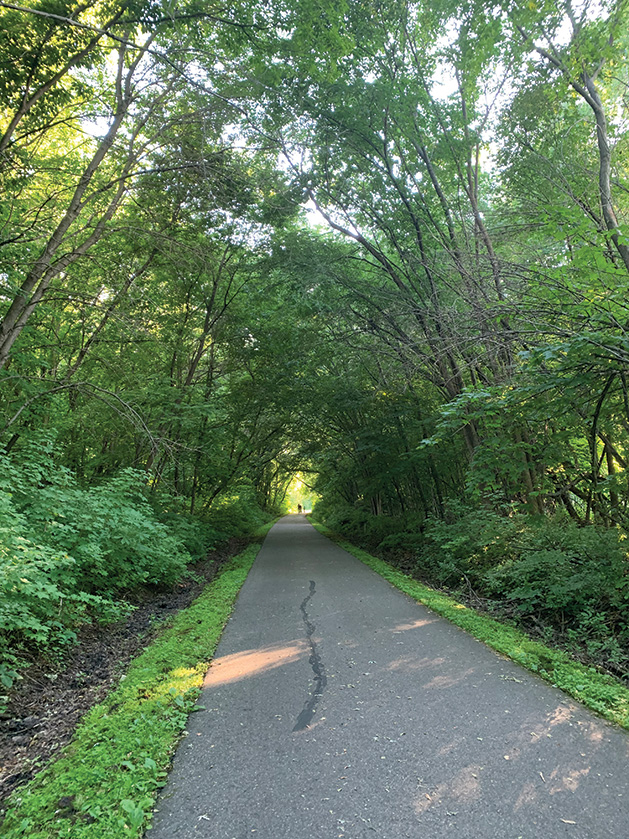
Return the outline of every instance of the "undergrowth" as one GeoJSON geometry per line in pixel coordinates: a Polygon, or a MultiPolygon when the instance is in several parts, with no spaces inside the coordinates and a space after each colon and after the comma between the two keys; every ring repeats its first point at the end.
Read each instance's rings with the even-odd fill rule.
{"type": "Polygon", "coordinates": [[[599,672],[596,668],[583,665],[561,650],[554,649],[534,640],[518,629],[476,612],[446,595],[393,568],[390,564],[349,543],[320,523],[313,521],[314,526],[344,549],[367,565],[396,587],[499,652],[558,687],[594,711],[629,730],[629,689],[613,677],[599,672]]]}
{"type": "MultiPolygon", "coordinates": [[[[92,486],[84,486],[62,462],[52,432],[29,437],[20,451],[19,460],[0,453],[0,686],[9,689],[20,676],[20,668],[35,654],[57,659],[76,639],[79,627],[87,623],[105,623],[121,619],[131,609],[124,601],[126,594],[144,586],[171,586],[189,572],[187,567],[231,536],[251,533],[269,518],[251,498],[247,487],[235,490],[227,497],[217,499],[215,507],[202,518],[189,515],[179,499],[149,491],[146,472],[125,468],[92,486]]],[[[7,698],[0,695],[0,711],[7,698]]]]}
{"type": "MultiPolygon", "coordinates": [[[[162,635],[136,659],[116,690],[87,714],[62,756],[9,799],[7,813],[0,829],[3,839],[127,839],[140,836],[148,824],[159,789],[164,784],[173,750],[200,691],[204,676],[236,597],[261,546],[255,543],[229,562],[222,572],[189,608],[179,613],[162,635]]],[[[258,531],[260,538],[270,523],[258,531]]]]}

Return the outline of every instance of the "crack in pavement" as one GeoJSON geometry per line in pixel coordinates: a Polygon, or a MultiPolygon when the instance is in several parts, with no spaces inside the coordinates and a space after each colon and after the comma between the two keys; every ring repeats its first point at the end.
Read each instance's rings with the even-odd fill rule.
{"type": "Polygon", "coordinates": [[[303,601],[300,606],[306,630],[306,634],[310,647],[311,653],[309,659],[314,675],[314,689],[310,698],[299,715],[292,731],[294,732],[303,730],[308,727],[313,717],[320,698],[327,683],[325,668],[314,640],[315,625],[309,620],[307,605],[315,593],[315,581],[310,580],[309,595],[303,601]]]}

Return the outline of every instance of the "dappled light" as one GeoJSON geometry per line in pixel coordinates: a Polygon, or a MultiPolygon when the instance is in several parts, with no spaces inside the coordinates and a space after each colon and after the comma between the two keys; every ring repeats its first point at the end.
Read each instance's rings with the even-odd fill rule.
{"type": "MultiPolygon", "coordinates": [[[[538,810],[543,800],[559,794],[572,794],[577,793],[583,781],[588,778],[591,769],[589,765],[578,768],[573,768],[558,766],[546,775],[541,771],[531,770],[530,777],[520,785],[509,782],[507,762],[503,768],[500,764],[506,757],[496,752],[491,759],[478,764],[468,766],[454,773],[450,781],[441,781],[437,786],[426,788],[422,783],[422,788],[414,803],[415,812],[421,814],[432,808],[442,806],[447,810],[464,807],[480,800],[484,795],[489,794],[497,779],[502,776],[503,790],[503,803],[507,811],[515,813],[529,809],[533,811],[538,810]]],[[[465,748],[465,743],[458,741],[443,747],[439,751],[439,757],[445,757],[458,748],[465,748]]],[[[508,755],[510,765],[514,755],[508,755]]]]}
{"type": "Polygon", "coordinates": [[[548,721],[549,728],[569,722],[573,715],[575,710],[574,706],[559,705],[549,716],[548,721]]]}
{"type": "MultiPolygon", "coordinates": [[[[388,671],[409,671],[413,672],[442,667],[447,661],[445,657],[439,656],[433,658],[429,657],[418,658],[412,655],[396,658],[385,666],[388,671]]],[[[475,668],[468,668],[455,674],[451,673],[446,675],[442,674],[435,676],[425,683],[420,686],[424,689],[444,689],[456,686],[466,679],[475,672],[475,668]]]]}
{"type": "Polygon", "coordinates": [[[612,821],[625,790],[605,777],[608,756],[627,763],[629,744],[538,679],[489,654],[460,630],[468,631],[608,718],[629,728],[628,463],[629,122],[627,118],[629,4],[616,0],[459,4],[426,0],[376,3],[242,0],[226,4],[94,0],[23,4],[0,1],[0,192],[0,735],[25,756],[11,783],[22,784],[65,742],[53,728],[46,695],[68,683],[68,718],[115,678],[95,657],[76,675],[46,669],[89,635],[108,637],[136,604],[123,633],[147,639],[209,583],[233,603],[231,555],[283,516],[288,522],[271,533],[233,613],[251,625],[219,640],[226,615],[207,633],[200,622],[177,634],[174,659],[154,661],[155,681],[120,677],[131,706],[125,719],[113,698],[105,707],[113,729],[132,735],[124,754],[94,772],[96,782],[48,801],[19,820],[21,833],[51,835],[33,821],[36,809],[58,819],[58,835],[86,832],[101,818],[133,836],[143,831],[171,749],[152,717],[162,712],[165,731],[186,731],[181,753],[208,761],[183,792],[209,798],[185,812],[185,832],[232,837],[479,836],[487,810],[523,814],[522,827],[504,829],[505,839],[546,839],[533,823],[539,811],[558,820],[551,837],[602,839],[568,812],[586,794],[608,796],[612,821]],[[317,557],[305,553],[312,510],[317,519],[393,583],[453,620],[456,630],[401,595],[399,608],[387,606],[388,587],[369,589],[367,570],[316,535],[317,557]],[[226,807],[252,811],[215,831],[221,783],[226,807]],[[189,718],[201,681],[220,707],[189,718]],[[98,799],[108,774],[125,796],[98,799]],[[432,825],[413,831],[412,821],[440,809],[432,825]],[[270,567],[283,573],[247,597],[270,567]]]}
{"type": "Polygon", "coordinates": [[[444,664],[445,658],[442,657],[417,659],[415,656],[405,656],[394,660],[387,665],[387,669],[392,671],[402,669],[415,670],[419,670],[431,667],[436,667],[444,664]]]}
{"type": "MultiPolygon", "coordinates": [[[[573,717],[576,710],[576,706],[570,706],[561,704],[548,713],[543,721],[532,723],[528,722],[522,723],[521,730],[520,740],[522,744],[538,744],[543,743],[545,739],[552,739],[558,727],[566,725],[571,726],[573,717]]],[[[582,730],[583,735],[590,738],[590,731],[582,730]]],[[[580,727],[581,723],[577,723],[580,727]]],[[[602,739],[602,732],[600,732],[602,739]]]]}
{"type": "Polygon", "coordinates": [[[437,753],[439,757],[443,757],[449,754],[465,744],[464,738],[461,737],[446,744],[439,749],[438,749],[437,753]]]}
{"type": "MultiPolygon", "coordinates": [[[[123,798],[98,804],[99,771],[92,789],[76,790],[72,813],[51,799],[40,810],[60,819],[59,835],[85,832],[102,817],[139,836],[171,753],[168,739],[153,740],[155,708],[213,772],[181,787],[209,798],[181,819],[190,835],[315,838],[479,836],[488,810],[522,814],[522,829],[505,828],[504,839],[547,839],[533,824],[538,811],[559,820],[551,838],[603,839],[559,810],[586,794],[629,806],[604,773],[629,761],[629,745],[601,720],[629,728],[629,72],[629,1],[513,2],[245,0],[213,4],[182,0],[43,0],[0,3],[0,560],[0,753],[23,750],[10,782],[20,786],[64,746],[47,705],[67,687],[75,719],[119,676],[137,724],[147,728],[111,766],[128,784],[123,798]],[[115,654],[85,656],[95,637],[153,644],[194,601],[205,617],[176,631],[173,658],[153,660],[154,684],[110,667],[115,654]],[[252,811],[215,831],[214,819],[245,803],[252,811]],[[212,713],[189,714],[202,685],[212,698],[212,713]],[[151,776],[147,787],[130,778],[134,760],[151,776]]],[[[108,698],[105,712],[116,726],[119,706],[108,698]]],[[[29,815],[20,830],[43,836],[29,815]]]]}
{"type": "Polygon", "coordinates": [[[418,817],[437,808],[440,814],[464,816],[468,806],[474,810],[478,803],[495,795],[496,785],[501,789],[501,805],[507,813],[517,814],[524,819],[547,811],[548,807],[560,805],[558,821],[575,825],[575,809],[571,802],[583,789],[587,781],[592,782],[592,760],[585,750],[591,748],[593,732],[602,741],[605,726],[593,720],[577,719],[576,707],[561,703],[535,720],[516,723],[516,729],[510,732],[509,727],[497,726],[495,737],[475,736],[474,730],[467,730],[442,744],[435,752],[436,762],[429,761],[436,773],[441,776],[437,783],[431,784],[420,778],[419,789],[412,804],[418,817]],[[456,770],[457,761],[475,753],[483,758],[456,770]],[[562,759],[567,737],[576,747],[569,758],[562,759]],[[581,760],[574,754],[581,747],[581,760]]]}
{"type": "Polygon", "coordinates": [[[434,623],[438,620],[435,616],[431,618],[420,618],[414,621],[410,621],[407,623],[400,624],[390,630],[392,633],[398,633],[420,628],[434,623]]]}
{"type": "Polygon", "coordinates": [[[294,662],[306,653],[307,646],[304,640],[298,640],[285,644],[271,645],[257,649],[250,649],[218,658],[214,660],[204,680],[204,687],[214,687],[232,683],[271,671],[275,669],[294,662]]]}
{"type": "Polygon", "coordinates": [[[455,674],[436,676],[422,687],[426,689],[447,689],[455,686],[466,680],[471,674],[475,672],[474,668],[469,668],[456,675],[455,674]]]}
{"type": "Polygon", "coordinates": [[[534,782],[526,782],[517,798],[513,808],[515,813],[524,808],[533,806],[538,799],[539,791],[539,781],[534,782]]]}
{"type": "Polygon", "coordinates": [[[590,770],[590,766],[579,769],[575,769],[569,770],[556,768],[549,776],[549,781],[553,782],[549,789],[549,794],[552,795],[562,791],[576,792],[581,781],[588,776],[590,770]]]}
{"type": "Polygon", "coordinates": [[[432,807],[442,804],[451,805],[469,804],[479,799],[482,791],[480,776],[483,769],[482,765],[469,765],[457,772],[451,781],[438,784],[435,788],[421,794],[415,803],[415,810],[419,815],[432,807]]]}
{"type": "Polygon", "coordinates": [[[594,724],[590,724],[587,731],[586,735],[591,742],[596,743],[603,741],[603,731],[602,726],[594,724]]]}

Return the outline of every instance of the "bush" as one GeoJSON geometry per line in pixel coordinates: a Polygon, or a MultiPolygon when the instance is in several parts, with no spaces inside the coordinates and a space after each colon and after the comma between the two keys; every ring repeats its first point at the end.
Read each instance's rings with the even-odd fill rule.
{"type": "Polygon", "coordinates": [[[437,584],[456,588],[464,584],[466,580],[475,587],[483,589],[486,572],[517,555],[517,538],[519,533],[528,526],[524,519],[507,517],[491,510],[466,509],[460,503],[451,503],[448,508],[446,520],[427,519],[425,529],[425,537],[417,555],[416,570],[425,578],[437,584]]]}
{"type": "Polygon", "coordinates": [[[13,509],[10,496],[0,489],[0,683],[9,688],[18,673],[14,669],[25,646],[44,647],[50,651],[57,651],[76,639],[74,629],[86,621],[119,619],[126,610],[124,606],[80,590],[77,581],[76,560],[48,546],[34,544],[24,535],[25,527],[24,518],[13,509]]]}
{"type": "Polygon", "coordinates": [[[623,620],[627,620],[627,558],[617,531],[588,527],[578,527],[573,521],[562,519],[550,519],[537,522],[519,534],[519,554],[486,574],[486,586],[489,593],[513,602],[522,613],[535,613],[555,623],[563,623],[567,620],[577,624],[585,620],[585,615],[605,611],[618,611],[623,620]]]}
{"type": "MultiPolygon", "coordinates": [[[[133,588],[140,584],[169,584],[182,576],[191,557],[180,541],[165,524],[160,523],[144,496],[146,475],[134,469],[123,470],[100,486],[82,489],[68,470],[55,463],[46,445],[37,453],[31,444],[18,468],[10,467],[14,490],[13,502],[23,517],[31,538],[39,544],[47,545],[57,552],[70,555],[76,563],[73,572],[76,588],[93,593],[111,593],[133,588]]],[[[9,467],[6,461],[0,467],[6,476],[9,467]]]]}
{"type": "Polygon", "coordinates": [[[19,466],[6,456],[0,456],[0,679],[6,686],[15,676],[15,665],[26,648],[34,646],[49,652],[57,650],[75,639],[75,629],[86,621],[119,619],[128,607],[118,604],[114,595],[142,584],[171,583],[185,573],[190,557],[180,537],[159,521],[144,496],[145,475],[133,470],[124,470],[101,486],[83,490],[68,470],[56,463],[51,438],[42,436],[29,442],[20,452],[19,466]]]}
{"type": "Polygon", "coordinates": [[[324,501],[318,501],[313,511],[313,516],[316,520],[324,522],[331,530],[344,536],[355,543],[373,550],[379,548],[390,548],[397,542],[401,544],[409,531],[416,537],[417,530],[421,525],[421,520],[416,517],[406,517],[376,516],[359,507],[355,507],[343,502],[332,505],[328,504],[324,501]]]}
{"type": "Polygon", "coordinates": [[[521,514],[501,515],[493,511],[473,509],[464,511],[460,505],[451,505],[447,521],[431,520],[426,523],[425,537],[417,553],[415,572],[430,583],[461,589],[472,586],[478,594],[494,600],[497,606],[507,604],[522,616],[533,615],[545,624],[564,630],[569,626],[572,640],[580,640],[592,649],[616,651],[617,643],[608,646],[613,632],[629,634],[629,594],[627,555],[619,531],[591,526],[581,527],[566,517],[540,518],[521,514]]]}
{"type": "Polygon", "coordinates": [[[167,505],[167,513],[154,509],[147,499],[146,473],[125,468],[98,486],[82,487],[71,472],[57,461],[53,434],[39,434],[25,440],[19,451],[19,462],[0,454],[0,683],[7,685],[16,677],[15,667],[27,648],[36,647],[51,653],[76,639],[75,630],[81,623],[119,618],[129,607],[118,605],[119,594],[142,585],[170,585],[186,573],[188,563],[206,556],[216,543],[233,535],[248,535],[270,519],[256,504],[252,488],[246,485],[216,501],[206,521],[195,519],[178,509],[178,501],[167,497],[160,500],[167,505]]]}
{"type": "Polygon", "coordinates": [[[216,498],[207,515],[207,520],[211,527],[225,537],[233,535],[238,536],[248,535],[270,520],[270,516],[261,509],[256,500],[253,488],[249,484],[244,484],[216,498]]]}
{"type": "Polygon", "coordinates": [[[176,539],[178,539],[189,554],[193,561],[198,561],[205,558],[209,552],[213,550],[222,542],[226,540],[226,534],[221,533],[200,519],[192,516],[186,512],[182,511],[177,512],[171,509],[157,514],[160,521],[176,539]]]}

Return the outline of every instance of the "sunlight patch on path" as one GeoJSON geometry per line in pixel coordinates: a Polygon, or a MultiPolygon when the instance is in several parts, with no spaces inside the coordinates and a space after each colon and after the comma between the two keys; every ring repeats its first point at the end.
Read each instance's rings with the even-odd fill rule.
{"type": "Polygon", "coordinates": [[[231,683],[263,673],[294,662],[307,652],[308,646],[304,640],[298,640],[285,644],[270,645],[257,649],[250,649],[215,659],[204,680],[204,687],[212,687],[231,683]]]}

